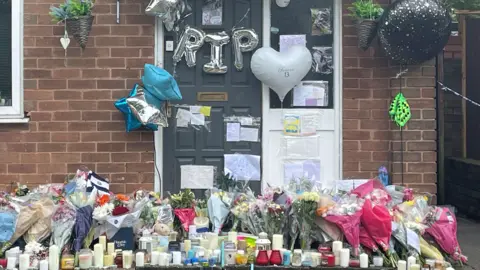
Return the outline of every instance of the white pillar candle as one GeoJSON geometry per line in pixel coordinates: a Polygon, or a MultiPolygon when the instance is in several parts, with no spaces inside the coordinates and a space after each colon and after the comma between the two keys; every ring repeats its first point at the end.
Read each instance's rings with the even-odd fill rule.
{"type": "Polygon", "coordinates": [[[8,257],[7,260],[7,269],[10,270],[14,270],[12,269],[16,268],[16,266],[17,258],[15,257],[8,257]]]}
{"type": "Polygon", "coordinates": [[[407,259],[407,268],[410,269],[411,265],[416,264],[416,258],[412,256],[409,256],[407,259]]]}
{"type": "Polygon", "coordinates": [[[159,266],[166,266],[167,254],[163,252],[159,254],[159,266]]]}
{"type": "Polygon", "coordinates": [[[151,255],[151,265],[154,266],[158,265],[159,263],[160,256],[160,252],[156,251],[153,251],[151,255]]]}
{"type": "Polygon", "coordinates": [[[237,242],[237,232],[231,231],[229,232],[228,233],[228,241],[231,242],[232,242],[236,244],[237,242]]]}
{"type": "Polygon", "coordinates": [[[173,251],[172,254],[172,264],[175,265],[181,265],[181,252],[177,251],[173,251]]]}
{"type": "Polygon", "coordinates": [[[383,257],[378,256],[374,256],[376,257],[373,257],[373,263],[375,267],[382,267],[383,265],[383,257]]]}
{"type": "Polygon", "coordinates": [[[451,267],[447,267],[446,270],[455,270],[455,269],[451,267]]]}
{"type": "Polygon", "coordinates": [[[397,270],[406,270],[407,268],[407,262],[404,260],[399,260],[397,263],[397,270]]]}
{"type": "Polygon", "coordinates": [[[112,242],[111,242],[107,244],[107,254],[112,255],[116,256],[115,255],[115,244],[112,242]]]}
{"type": "Polygon", "coordinates": [[[207,233],[206,236],[208,240],[208,247],[205,248],[208,250],[214,250],[218,248],[218,234],[214,233],[207,233]]]}
{"type": "Polygon", "coordinates": [[[279,234],[274,234],[272,237],[272,250],[281,250],[283,247],[283,235],[279,234]]]}
{"type": "Polygon", "coordinates": [[[39,263],[39,270],[48,270],[48,261],[46,260],[41,260],[39,263]]]}
{"type": "Polygon", "coordinates": [[[30,255],[28,254],[22,254],[20,255],[19,264],[19,270],[28,270],[28,269],[30,265],[30,255]]]}
{"type": "Polygon", "coordinates": [[[188,253],[188,252],[191,248],[191,240],[184,240],[184,249],[185,253],[189,254],[188,253]]]}
{"type": "Polygon", "coordinates": [[[209,240],[207,239],[200,239],[200,246],[204,248],[204,249],[208,249],[209,245],[209,240]]]}
{"type": "Polygon", "coordinates": [[[104,265],[103,258],[104,260],[104,255],[103,248],[102,244],[99,243],[94,245],[94,266],[100,268],[102,268],[104,265]]]}
{"type": "Polygon", "coordinates": [[[359,258],[360,262],[360,268],[368,268],[368,255],[364,253],[360,254],[359,258]]]}
{"type": "Polygon", "coordinates": [[[49,248],[49,270],[59,270],[59,266],[60,260],[59,262],[60,251],[58,246],[56,245],[51,245],[49,248]]]}
{"type": "Polygon", "coordinates": [[[106,236],[99,236],[99,244],[102,245],[103,251],[104,254],[106,251],[107,246],[106,241],[106,236]]]}
{"type": "Polygon", "coordinates": [[[343,267],[347,267],[349,266],[350,256],[350,250],[345,248],[340,250],[340,266],[343,267]]]}
{"type": "Polygon", "coordinates": [[[143,252],[137,252],[135,258],[136,267],[144,267],[144,264],[145,256],[143,252]]]}
{"type": "Polygon", "coordinates": [[[418,264],[412,264],[411,266],[410,264],[409,270],[420,270],[420,265],[418,264]]]}
{"type": "Polygon", "coordinates": [[[339,241],[334,241],[332,245],[332,252],[334,253],[335,259],[335,264],[336,266],[340,265],[340,251],[343,247],[343,242],[339,241]]]}

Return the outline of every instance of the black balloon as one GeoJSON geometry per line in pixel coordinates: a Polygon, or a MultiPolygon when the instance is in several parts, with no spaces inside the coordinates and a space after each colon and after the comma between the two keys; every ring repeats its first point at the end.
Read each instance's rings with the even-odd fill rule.
{"type": "Polygon", "coordinates": [[[392,4],[384,13],[380,21],[378,33],[380,44],[387,56],[399,64],[404,65],[417,64],[431,59],[441,52],[448,41],[450,34],[451,17],[447,9],[435,0],[398,0],[392,4]]]}

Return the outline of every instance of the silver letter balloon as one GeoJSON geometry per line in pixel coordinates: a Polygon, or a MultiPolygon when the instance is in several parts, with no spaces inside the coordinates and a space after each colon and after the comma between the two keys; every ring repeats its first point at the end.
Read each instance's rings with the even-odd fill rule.
{"type": "Polygon", "coordinates": [[[189,13],[191,9],[188,5],[184,0],[151,0],[148,6],[146,7],[145,12],[148,15],[154,16],[158,16],[162,21],[164,23],[165,27],[168,31],[172,31],[175,25],[181,18],[185,17],[187,13],[189,13]]]}
{"type": "Polygon", "coordinates": [[[188,67],[192,67],[196,65],[196,52],[203,46],[205,37],[205,32],[200,29],[186,25],[185,30],[181,36],[177,45],[174,51],[173,58],[174,63],[180,62],[182,57],[185,55],[186,62],[188,67]]]}
{"type": "Polygon", "coordinates": [[[218,33],[207,34],[205,37],[205,42],[210,43],[211,51],[210,62],[204,64],[203,69],[204,72],[212,74],[223,74],[227,73],[227,66],[223,64],[223,46],[229,43],[230,38],[226,32],[220,32],[218,33]]]}
{"type": "Polygon", "coordinates": [[[259,40],[258,36],[254,30],[255,29],[238,29],[233,31],[232,37],[232,41],[235,59],[234,61],[234,65],[238,71],[242,70],[244,65],[243,62],[243,57],[242,53],[252,51],[258,46],[259,40]]]}
{"type": "Polygon", "coordinates": [[[379,26],[378,34],[381,45],[387,56],[397,63],[402,65],[417,64],[428,60],[436,56],[444,47],[448,41],[451,31],[450,27],[451,21],[450,15],[446,8],[441,5],[440,1],[432,0],[398,0],[392,4],[386,11],[381,19],[379,26]]]}

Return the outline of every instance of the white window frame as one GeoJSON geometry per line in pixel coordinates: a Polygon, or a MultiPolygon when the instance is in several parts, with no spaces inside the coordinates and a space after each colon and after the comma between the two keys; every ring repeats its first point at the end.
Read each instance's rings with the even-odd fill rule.
{"type": "Polygon", "coordinates": [[[12,31],[11,41],[12,49],[12,99],[11,106],[0,106],[0,123],[23,123],[28,122],[28,118],[24,118],[23,71],[23,28],[24,24],[23,19],[23,0],[12,0],[11,3],[12,27],[11,31],[12,31]]]}

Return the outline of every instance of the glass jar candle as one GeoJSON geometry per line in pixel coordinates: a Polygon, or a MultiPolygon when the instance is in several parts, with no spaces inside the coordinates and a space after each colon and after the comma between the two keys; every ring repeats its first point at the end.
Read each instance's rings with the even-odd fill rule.
{"type": "Polygon", "coordinates": [[[123,266],[123,257],[122,250],[116,250],[116,255],[114,259],[114,263],[117,267],[118,268],[122,268],[123,266]]]}
{"type": "Polygon", "coordinates": [[[244,250],[238,250],[236,255],[235,260],[237,265],[243,265],[247,264],[248,259],[246,254],[244,250]]]}
{"type": "Polygon", "coordinates": [[[292,258],[292,266],[301,266],[302,264],[302,251],[300,250],[294,250],[294,252],[292,258]]]}
{"type": "Polygon", "coordinates": [[[74,268],[74,262],[75,260],[73,255],[71,254],[63,254],[61,260],[61,269],[64,270],[73,270],[74,268]]]}
{"type": "Polygon", "coordinates": [[[122,257],[123,269],[128,269],[132,268],[133,260],[133,252],[129,250],[126,250],[122,252],[122,257]]]}
{"type": "Polygon", "coordinates": [[[78,254],[79,264],[79,268],[82,269],[88,269],[92,267],[93,263],[93,254],[91,250],[87,249],[81,249],[79,255],[78,254]]]}

